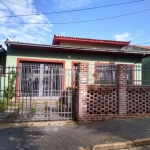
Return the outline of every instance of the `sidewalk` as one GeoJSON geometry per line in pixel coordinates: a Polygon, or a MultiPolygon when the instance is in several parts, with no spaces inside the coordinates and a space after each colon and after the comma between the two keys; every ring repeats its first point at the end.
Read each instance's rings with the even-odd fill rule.
{"type": "Polygon", "coordinates": [[[134,150],[138,149],[142,150],[147,149],[150,147],[150,138],[146,138],[144,139],[138,139],[131,141],[121,142],[113,143],[105,144],[95,145],[93,149],[91,150],[127,150],[134,149],[132,150],[136,149],[134,150]]]}
{"type": "Polygon", "coordinates": [[[135,147],[132,148],[126,149],[117,149],[120,150],[150,150],[150,145],[145,146],[135,147]]]}
{"type": "Polygon", "coordinates": [[[77,123],[71,120],[68,121],[49,121],[43,122],[45,121],[41,122],[29,122],[15,123],[6,123],[0,124],[0,129],[17,128],[26,127],[39,127],[54,126],[60,126],[71,125],[75,124],[73,125],[77,124],[77,123]]]}
{"type": "MultiPolygon", "coordinates": [[[[0,139],[1,143],[0,150],[31,150],[29,149],[36,150],[78,150],[79,147],[87,148],[88,146],[91,150],[95,145],[102,144],[106,144],[120,142],[132,141],[137,139],[150,138],[150,118],[130,118],[132,119],[109,120],[98,122],[91,124],[82,124],[84,125],[66,123],[62,124],[57,123],[55,124],[48,124],[48,122],[44,123],[46,124],[38,123],[33,125],[29,124],[21,127],[19,125],[15,128],[2,128],[3,125],[0,125],[0,139]]],[[[5,127],[8,125],[5,123],[5,127]]]]}

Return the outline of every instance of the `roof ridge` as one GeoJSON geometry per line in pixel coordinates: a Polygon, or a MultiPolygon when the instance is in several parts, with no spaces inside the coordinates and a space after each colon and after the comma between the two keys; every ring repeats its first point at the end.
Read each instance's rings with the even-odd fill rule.
{"type": "Polygon", "coordinates": [[[87,41],[85,40],[94,41],[98,41],[111,42],[125,43],[129,43],[132,41],[125,41],[111,40],[98,39],[88,38],[74,37],[68,36],[54,35],[54,38],[61,38],[74,39],[83,40],[87,41]]]}

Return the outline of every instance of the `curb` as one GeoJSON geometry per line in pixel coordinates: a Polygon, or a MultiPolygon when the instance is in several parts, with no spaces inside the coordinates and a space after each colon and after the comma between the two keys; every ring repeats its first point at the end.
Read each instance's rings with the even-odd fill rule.
{"type": "Polygon", "coordinates": [[[68,121],[51,121],[47,122],[49,121],[45,122],[30,122],[16,123],[6,123],[0,124],[0,129],[16,128],[27,127],[35,127],[50,126],[65,126],[78,124],[76,122],[69,120],[71,121],[66,120],[68,121]]]}
{"type": "Polygon", "coordinates": [[[121,142],[113,143],[105,144],[95,145],[92,150],[102,150],[117,149],[123,149],[128,148],[141,146],[150,145],[150,138],[146,138],[144,139],[139,139],[131,141],[121,142]]]}

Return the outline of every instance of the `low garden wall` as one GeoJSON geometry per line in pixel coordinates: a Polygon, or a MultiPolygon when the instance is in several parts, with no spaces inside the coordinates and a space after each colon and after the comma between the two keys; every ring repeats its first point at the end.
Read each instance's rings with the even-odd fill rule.
{"type": "Polygon", "coordinates": [[[119,102],[118,91],[119,93],[117,86],[113,85],[87,85],[87,113],[82,115],[82,117],[79,117],[79,122],[92,122],[96,121],[109,119],[116,118],[125,118],[129,117],[146,116],[150,116],[150,86],[127,86],[127,96],[126,94],[127,102],[127,106],[125,106],[127,109],[127,113],[125,114],[119,114],[119,102]]]}
{"type": "Polygon", "coordinates": [[[129,115],[132,114],[149,114],[150,112],[150,86],[127,86],[127,112],[129,115]]]}
{"type": "Polygon", "coordinates": [[[88,85],[87,98],[87,113],[90,114],[118,114],[118,93],[117,86],[112,85],[108,86],[103,85],[99,86],[101,85],[91,85],[93,86],[88,85]]]}
{"type": "MultiPolygon", "coordinates": [[[[87,97],[87,114],[119,114],[118,110],[119,108],[118,93],[117,86],[109,85],[86,85],[88,86],[87,97]]],[[[127,113],[128,115],[139,114],[149,114],[150,112],[150,86],[127,86],[127,113]]]]}
{"type": "Polygon", "coordinates": [[[76,101],[75,106],[76,118],[79,123],[87,122],[91,122],[108,119],[117,118],[133,117],[142,116],[150,116],[150,84],[149,86],[145,85],[146,86],[138,85],[127,85],[126,65],[122,64],[117,65],[117,73],[116,84],[88,84],[88,71],[89,71],[87,62],[83,62],[85,63],[79,63],[78,68],[78,90],[76,94],[76,101]]]}

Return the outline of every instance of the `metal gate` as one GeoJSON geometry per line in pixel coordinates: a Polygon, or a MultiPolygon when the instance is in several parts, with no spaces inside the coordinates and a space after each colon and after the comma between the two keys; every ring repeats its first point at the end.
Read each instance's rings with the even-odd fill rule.
{"type": "Polygon", "coordinates": [[[10,67],[6,68],[6,77],[0,77],[1,84],[3,84],[3,90],[1,90],[0,105],[0,123],[7,122],[17,122],[26,121],[59,120],[66,120],[73,119],[73,113],[72,109],[73,105],[72,101],[73,97],[72,96],[75,91],[74,89],[70,88],[71,84],[71,79],[75,76],[73,69],[63,69],[62,64],[46,63],[40,63],[22,62],[20,68],[10,67]]]}

